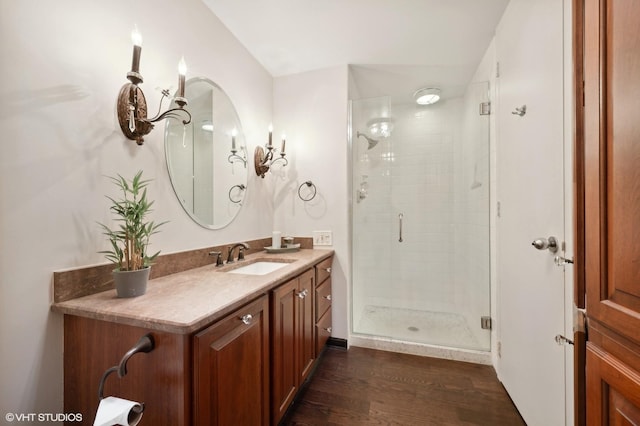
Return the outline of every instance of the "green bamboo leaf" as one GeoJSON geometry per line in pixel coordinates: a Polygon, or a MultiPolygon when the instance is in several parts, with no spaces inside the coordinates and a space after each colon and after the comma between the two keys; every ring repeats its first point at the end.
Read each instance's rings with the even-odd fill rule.
{"type": "Polygon", "coordinates": [[[154,200],[148,200],[147,185],[151,180],[142,180],[142,169],[130,181],[118,174],[117,177],[107,177],[122,193],[122,199],[117,199],[109,196],[105,196],[111,203],[110,210],[114,217],[114,221],[117,226],[113,229],[101,223],[98,223],[104,234],[110,241],[111,249],[98,252],[104,254],[106,259],[117,265],[122,270],[127,270],[135,264],[142,263],[139,267],[144,267],[150,265],[158,255],[160,251],[151,256],[145,254],[150,240],[150,236],[158,232],[158,228],[168,222],[155,223],[153,220],[145,221],[151,210],[154,200]]]}

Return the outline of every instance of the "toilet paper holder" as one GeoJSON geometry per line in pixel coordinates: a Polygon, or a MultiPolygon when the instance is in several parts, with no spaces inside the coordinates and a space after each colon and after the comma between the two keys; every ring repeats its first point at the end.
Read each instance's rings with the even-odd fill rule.
{"type": "MultiPolygon", "coordinates": [[[[124,355],[118,365],[115,365],[111,367],[104,372],[99,384],[98,393],[98,397],[99,401],[103,399],[104,384],[108,376],[116,371],[120,379],[127,374],[127,362],[134,354],[142,352],[143,353],[150,353],[155,347],[155,342],[153,336],[150,334],[146,334],[140,338],[136,344],[128,351],[124,355]]],[[[142,404],[143,410],[144,408],[144,404],[142,404]]]]}

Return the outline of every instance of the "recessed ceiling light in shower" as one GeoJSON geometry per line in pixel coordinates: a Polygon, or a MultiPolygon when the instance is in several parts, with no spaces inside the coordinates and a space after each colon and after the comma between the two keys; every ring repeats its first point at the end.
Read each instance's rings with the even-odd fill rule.
{"type": "Polygon", "coordinates": [[[417,104],[422,105],[428,105],[433,104],[439,101],[441,92],[440,89],[434,88],[422,88],[414,93],[414,98],[417,104]]]}

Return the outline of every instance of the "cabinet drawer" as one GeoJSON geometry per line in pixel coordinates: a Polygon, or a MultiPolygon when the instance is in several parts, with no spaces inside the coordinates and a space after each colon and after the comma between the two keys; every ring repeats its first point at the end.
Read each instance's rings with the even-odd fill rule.
{"type": "Polygon", "coordinates": [[[316,355],[320,354],[331,334],[332,313],[330,308],[319,320],[316,325],[316,355]]]}
{"type": "Polygon", "coordinates": [[[316,282],[319,284],[331,276],[331,267],[333,259],[333,256],[331,256],[316,265],[316,282]]]}
{"type": "Polygon", "coordinates": [[[329,278],[316,288],[315,300],[316,302],[316,320],[317,322],[330,307],[332,302],[331,301],[332,296],[331,295],[331,279],[329,278]]]}

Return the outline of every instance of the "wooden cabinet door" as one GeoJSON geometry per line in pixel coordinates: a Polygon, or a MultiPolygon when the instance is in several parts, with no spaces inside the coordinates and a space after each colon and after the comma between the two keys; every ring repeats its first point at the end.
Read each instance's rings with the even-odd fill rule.
{"type": "Polygon", "coordinates": [[[299,346],[300,354],[299,359],[300,363],[299,376],[299,384],[303,383],[309,375],[314,364],[315,358],[315,341],[314,337],[315,325],[314,305],[315,283],[315,271],[312,268],[304,273],[298,278],[299,282],[298,292],[299,298],[299,321],[300,326],[299,335],[299,346]]]}
{"type": "Polygon", "coordinates": [[[585,278],[587,298],[588,335],[586,368],[587,384],[587,424],[640,424],[640,309],[640,16],[640,2],[636,0],[584,0],[584,107],[585,121],[584,161],[585,205],[584,214],[585,228],[585,278]]]}
{"type": "Polygon", "coordinates": [[[269,421],[269,312],[268,297],[264,296],[219,321],[194,337],[194,425],[267,425],[269,421]]]}
{"type": "Polygon", "coordinates": [[[298,388],[299,354],[298,344],[299,340],[298,333],[298,321],[299,316],[298,309],[298,279],[296,278],[276,288],[272,293],[272,397],[272,424],[277,424],[284,414],[295,396],[298,388]]]}
{"type": "Polygon", "coordinates": [[[290,405],[304,380],[309,376],[315,361],[315,338],[314,293],[315,273],[314,269],[309,269],[298,277],[273,290],[272,295],[272,403],[272,423],[277,424],[290,405]]]}

